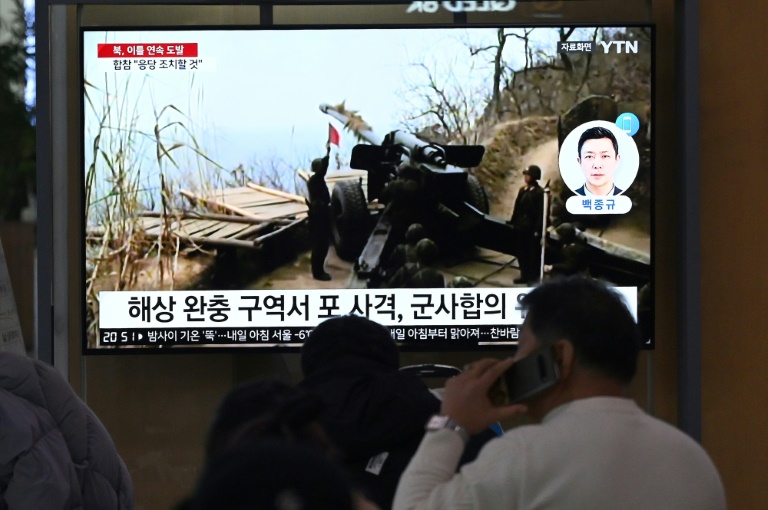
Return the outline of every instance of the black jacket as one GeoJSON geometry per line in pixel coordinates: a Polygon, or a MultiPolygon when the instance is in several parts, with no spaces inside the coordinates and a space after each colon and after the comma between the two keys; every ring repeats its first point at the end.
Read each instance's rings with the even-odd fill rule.
{"type": "Polygon", "coordinates": [[[417,376],[401,373],[396,369],[359,357],[351,356],[325,364],[323,368],[305,378],[300,384],[305,390],[315,392],[327,404],[321,420],[332,442],[341,452],[344,463],[356,484],[384,510],[390,508],[399,479],[417,448],[424,434],[424,426],[431,415],[439,412],[440,402],[417,376]],[[379,459],[380,466],[376,466],[376,455],[379,459]]]}
{"type": "Polygon", "coordinates": [[[74,392],[66,380],[52,367],[42,362],[10,353],[0,353],[0,509],[121,510],[132,510],[134,506],[133,486],[129,473],[108,432],[93,412],[74,392]]]}
{"type": "MultiPolygon", "coordinates": [[[[368,496],[384,510],[390,509],[400,477],[416,451],[425,433],[424,428],[430,416],[440,412],[440,401],[417,376],[401,372],[390,364],[353,355],[327,362],[307,376],[300,384],[303,389],[316,393],[327,404],[321,420],[332,442],[341,452],[345,465],[353,480],[368,496]]],[[[462,463],[469,462],[477,456],[482,445],[494,436],[490,431],[474,437],[467,446],[462,463]]]]}
{"type": "Polygon", "coordinates": [[[511,223],[515,228],[527,234],[541,233],[543,226],[544,190],[537,184],[530,186],[524,186],[519,190],[515,203],[511,223]]]}
{"type": "MultiPolygon", "coordinates": [[[[576,193],[581,196],[586,196],[586,184],[575,190],[576,193]]],[[[613,195],[616,196],[616,195],[620,195],[623,191],[614,185],[613,195]]]]}

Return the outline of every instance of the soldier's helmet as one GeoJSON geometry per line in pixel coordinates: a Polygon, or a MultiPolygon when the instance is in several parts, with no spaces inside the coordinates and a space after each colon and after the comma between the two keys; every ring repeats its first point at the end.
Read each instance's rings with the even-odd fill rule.
{"type": "Polygon", "coordinates": [[[420,239],[416,245],[416,254],[418,259],[421,264],[429,265],[435,262],[439,255],[439,249],[436,243],[430,239],[420,239]]]}
{"type": "Polygon", "coordinates": [[[317,158],[312,161],[311,165],[311,169],[313,173],[325,173],[327,170],[327,161],[324,161],[325,158],[317,158]]]}
{"type": "Polygon", "coordinates": [[[462,276],[456,276],[448,283],[448,287],[453,288],[470,288],[474,286],[473,282],[469,278],[462,276]]]}
{"type": "Polygon", "coordinates": [[[576,239],[576,229],[573,224],[569,223],[564,223],[557,227],[556,231],[562,242],[566,244],[574,242],[576,239]]]}
{"type": "Polygon", "coordinates": [[[408,244],[415,244],[426,237],[426,233],[424,227],[418,223],[414,223],[409,226],[406,232],[405,239],[408,244]]]}
{"type": "Polygon", "coordinates": [[[537,180],[541,179],[541,173],[542,175],[541,168],[536,165],[530,165],[527,169],[523,171],[524,176],[525,175],[530,175],[533,179],[537,180]]]}

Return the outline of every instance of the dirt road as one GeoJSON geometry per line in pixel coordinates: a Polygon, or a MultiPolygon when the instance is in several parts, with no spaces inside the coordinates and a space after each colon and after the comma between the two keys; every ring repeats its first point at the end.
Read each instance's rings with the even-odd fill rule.
{"type": "Polygon", "coordinates": [[[541,184],[545,183],[549,179],[553,180],[559,176],[557,139],[554,138],[535,146],[522,156],[522,166],[520,171],[514,171],[509,173],[503,187],[504,191],[491,206],[491,215],[508,220],[512,214],[515,200],[520,188],[525,184],[521,170],[531,165],[538,165],[542,171],[541,184]]]}
{"type": "MultiPolygon", "coordinates": [[[[587,229],[590,233],[616,243],[650,254],[650,215],[648,211],[635,210],[630,214],[615,217],[610,225],[602,229],[587,229]]],[[[542,186],[548,179],[552,182],[559,179],[558,143],[556,138],[552,138],[534,147],[522,156],[522,168],[526,168],[531,165],[538,165],[542,170],[542,186]]],[[[520,188],[524,183],[522,174],[517,172],[511,172],[506,181],[505,192],[497,202],[491,205],[491,213],[495,216],[507,219],[511,217],[515,199],[520,188]]]]}

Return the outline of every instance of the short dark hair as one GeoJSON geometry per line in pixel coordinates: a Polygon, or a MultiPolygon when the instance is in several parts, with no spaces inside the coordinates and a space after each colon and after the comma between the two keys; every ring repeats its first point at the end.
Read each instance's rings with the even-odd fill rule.
{"type": "Polygon", "coordinates": [[[636,322],[620,294],[603,282],[586,277],[577,276],[550,280],[538,286],[521,300],[527,312],[525,320],[542,348],[560,339],[565,339],[573,343],[575,359],[583,366],[623,383],[629,383],[636,373],[638,356],[641,343],[641,336],[636,322]]]}
{"type": "Polygon", "coordinates": [[[581,151],[584,144],[587,140],[609,138],[612,143],[617,155],[619,152],[617,139],[610,129],[597,126],[585,130],[580,136],[578,144],[578,156],[581,157],[581,151]]]}

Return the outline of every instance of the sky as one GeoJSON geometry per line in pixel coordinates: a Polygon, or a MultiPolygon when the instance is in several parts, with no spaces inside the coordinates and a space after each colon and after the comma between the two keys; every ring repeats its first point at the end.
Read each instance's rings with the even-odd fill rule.
{"type": "MultiPolygon", "coordinates": [[[[311,30],[147,31],[86,32],[84,38],[84,72],[91,104],[86,105],[85,169],[90,164],[92,142],[109,97],[119,98],[125,126],[126,112],[136,112],[136,126],[143,132],[145,165],[154,165],[155,152],[150,140],[156,123],[156,113],[168,104],[180,110],[166,109],[159,125],[179,120],[188,128],[207,155],[226,169],[277,159],[299,166],[323,154],[330,121],[341,133],[341,154],[347,157],[356,142],[340,123],[318,110],[321,103],[337,104],[345,100],[347,108],[358,111],[379,135],[400,127],[405,114],[413,111],[412,83],[424,83],[427,74],[414,63],[424,63],[437,70],[438,79],[443,79],[449,69],[467,88],[490,90],[491,68],[487,58],[470,59],[465,40],[477,45],[495,44],[496,29],[372,29],[355,31],[311,30]],[[197,42],[202,63],[199,71],[114,72],[111,59],[97,58],[97,43],[142,43],[197,42]]],[[[511,39],[505,52],[508,62],[522,61],[522,45],[511,39]]],[[[556,37],[554,29],[539,29],[536,38],[554,49],[556,37]]],[[[184,138],[179,124],[162,131],[167,140],[184,138]]],[[[181,166],[198,164],[191,160],[183,164],[182,150],[176,150],[181,166]]],[[[114,127],[116,110],[108,123],[114,127]]]]}
{"type": "MultiPolygon", "coordinates": [[[[25,92],[25,102],[29,107],[33,107],[36,102],[36,86],[35,63],[34,59],[28,59],[27,63],[28,67],[26,73],[27,82],[25,92]]],[[[23,4],[28,18],[34,19],[35,0],[24,0],[23,4]]],[[[29,31],[27,39],[27,44],[34,47],[35,43],[35,36],[33,31],[29,31]]]]}

